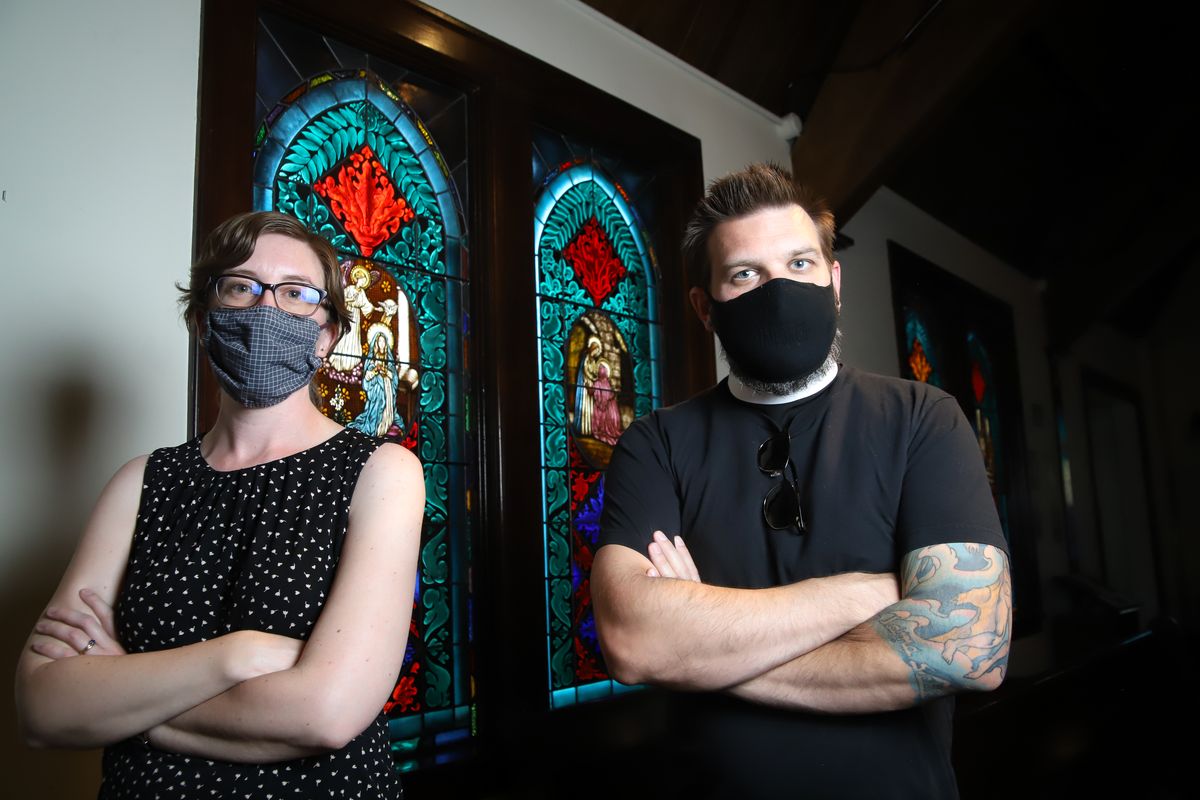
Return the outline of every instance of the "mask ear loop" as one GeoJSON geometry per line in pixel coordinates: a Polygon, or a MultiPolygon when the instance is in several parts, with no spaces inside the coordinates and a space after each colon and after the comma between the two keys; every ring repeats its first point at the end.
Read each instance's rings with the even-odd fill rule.
{"type": "Polygon", "coordinates": [[[327,306],[323,306],[332,317],[324,325],[320,325],[321,332],[319,336],[329,333],[330,337],[328,344],[324,348],[324,352],[321,352],[320,340],[318,337],[318,347],[316,354],[322,361],[326,360],[331,354],[334,348],[343,335],[342,326],[333,309],[327,306]]]}

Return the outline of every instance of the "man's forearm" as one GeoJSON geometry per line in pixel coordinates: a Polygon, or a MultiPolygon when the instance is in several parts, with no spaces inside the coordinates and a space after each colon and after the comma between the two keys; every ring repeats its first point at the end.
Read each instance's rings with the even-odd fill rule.
{"type": "Polygon", "coordinates": [[[824,713],[862,713],[902,708],[959,691],[995,689],[1003,679],[1009,647],[1010,587],[1006,557],[994,548],[954,544],[925,548],[906,563],[907,587],[915,596],[904,598],[840,638],[730,690],[732,694],[763,704],[824,713]]]}
{"type": "Polygon", "coordinates": [[[845,714],[877,712],[910,707],[917,702],[909,667],[876,633],[872,621],[858,626],[840,638],[728,690],[730,694],[764,705],[816,713],[845,714]]]}
{"type": "Polygon", "coordinates": [[[718,689],[744,682],[831,641],[874,614],[895,596],[895,578],[889,575],[848,574],[808,580],[787,586],[753,590],[720,588],[692,581],[648,577],[627,548],[604,547],[597,556],[597,569],[601,574],[603,591],[593,591],[600,634],[608,665],[618,679],[630,683],[648,682],[687,689],[718,689]],[[603,564],[602,559],[618,556],[620,563],[603,564]]]}

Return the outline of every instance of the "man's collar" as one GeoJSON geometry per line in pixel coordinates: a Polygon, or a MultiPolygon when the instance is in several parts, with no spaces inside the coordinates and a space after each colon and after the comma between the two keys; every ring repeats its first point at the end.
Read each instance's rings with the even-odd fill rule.
{"type": "Polygon", "coordinates": [[[730,373],[728,377],[728,386],[731,394],[737,399],[748,403],[764,405],[779,405],[789,403],[815,395],[831,384],[838,373],[838,363],[829,359],[821,369],[818,377],[806,387],[795,393],[787,395],[779,395],[760,393],[748,387],[735,375],[730,373]]]}

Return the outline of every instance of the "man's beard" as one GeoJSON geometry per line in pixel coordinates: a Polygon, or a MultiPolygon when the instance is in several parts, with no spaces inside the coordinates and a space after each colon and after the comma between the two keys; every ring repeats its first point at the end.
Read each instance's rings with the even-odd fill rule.
{"type": "Polygon", "coordinates": [[[730,372],[747,388],[759,394],[784,397],[798,394],[823,379],[831,368],[840,360],[842,333],[838,327],[828,354],[822,365],[809,374],[785,381],[766,381],[747,375],[736,361],[732,359],[722,344],[721,352],[728,364],[730,372]]]}

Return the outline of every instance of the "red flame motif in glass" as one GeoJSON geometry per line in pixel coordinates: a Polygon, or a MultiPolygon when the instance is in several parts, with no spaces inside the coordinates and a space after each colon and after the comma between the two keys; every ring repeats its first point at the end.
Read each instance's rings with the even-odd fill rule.
{"type": "Polygon", "coordinates": [[[340,164],[335,171],[313,185],[314,190],[328,202],[332,211],[342,225],[354,238],[364,257],[370,257],[377,247],[398,231],[401,225],[413,220],[415,213],[404,197],[399,196],[385,169],[368,146],[364,145],[340,164]]]}

